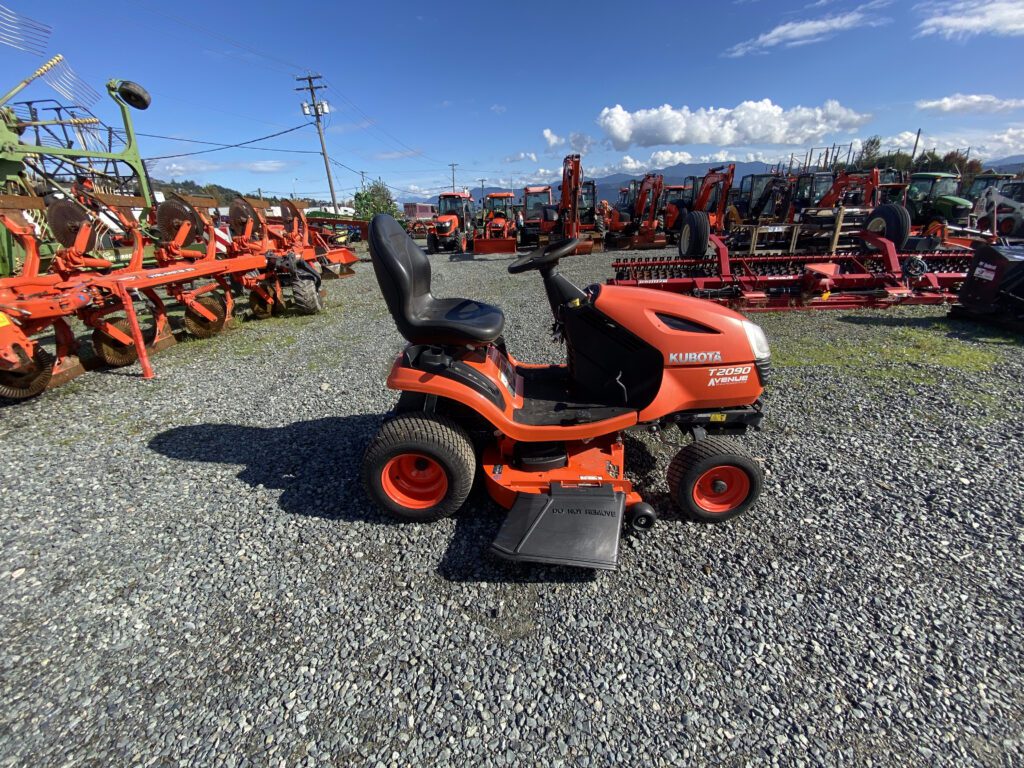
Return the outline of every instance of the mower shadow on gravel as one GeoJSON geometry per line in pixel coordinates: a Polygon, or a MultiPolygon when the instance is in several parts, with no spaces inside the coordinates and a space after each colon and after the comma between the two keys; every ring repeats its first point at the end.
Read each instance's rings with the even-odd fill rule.
{"type": "MultiPolygon", "coordinates": [[[[254,488],[282,489],[278,505],[283,512],[346,522],[362,522],[385,525],[410,525],[387,517],[368,500],[362,488],[359,473],[363,452],[382,421],[377,415],[355,415],[296,422],[282,427],[260,427],[213,423],[171,428],[152,437],[148,447],[162,456],[182,461],[242,465],[237,477],[254,488]]],[[[583,583],[593,581],[596,575],[590,570],[506,562],[489,553],[490,544],[504,519],[504,511],[491,501],[478,479],[469,502],[455,518],[454,532],[436,570],[440,577],[451,582],[514,583],[583,583]]],[[[627,438],[627,449],[639,453],[637,467],[653,466],[654,460],[641,442],[627,438]]]]}
{"type": "Polygon", "coordinates": [[[336,520],[371,522],[375,524],[399,524],[377,510],[364,495],[359,478],[359,467],[364,449],[380,425],[381,417],[374,415],[357,415],[296,422],[282,427],[260,427],[226,424],[205,424],[176,427],[157,434],[149,443],[149,449],[167,457],[184,461],[244,465],[237,477],[252,486],[283,490],[277,504],[284,512],[336,520]]]}

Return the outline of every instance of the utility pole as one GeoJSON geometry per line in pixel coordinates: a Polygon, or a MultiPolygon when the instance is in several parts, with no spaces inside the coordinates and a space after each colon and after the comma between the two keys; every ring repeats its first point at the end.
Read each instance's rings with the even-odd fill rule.
{"type": "Polygon", "coordinates": [[[483,205],[484,199],[484,184],[486,180],[486,178],[481,178],[479,179],[481,186],[481,206],[483,205]]]}
{"type": "Polygon", "coordinates": [[[453,162],[454,163],[449,163],[452,173],[452,191],[455,192],[456,190],[455,173],[455,169],[458,164],[453,162]]]}
{"type": "Polygon", "coordinates": [[[366,171],[359,171],[361,178],[361,190],[365,190],[365,181],[366,171]]]}
{"type": "Polygon", "coordinates": [[[321,116],[330,112],[330,106],[326,101],[318,102],[316,92],[327,87],[323,85],[314,84],[314,81],[322,79],[321,75],[307,74],[309,75],[296,77],[296,81],[305,81],[306,85],[295,89],[300,92],[308,90],[310,97],[310,104],[303,102],[303,113],[308,116],[314,116],[318,133],[330,191],[334,214],[339,212],[322,125],[321,116]]]}
{"type": "Polygon", "coordinates": [[[913,150],[911,154],[911,163],[912,163],[917,151],[918,145],[920,139],[921,131],[920,127],[917,132],[914,145],[913,150]]]}

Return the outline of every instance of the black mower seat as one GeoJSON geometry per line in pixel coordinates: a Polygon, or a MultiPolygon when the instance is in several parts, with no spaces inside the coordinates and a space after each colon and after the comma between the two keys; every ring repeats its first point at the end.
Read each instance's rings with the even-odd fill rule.
{"type": "Polygon", "coordinates": [[[504,316],[501,308],[461,298],[437,299],[430,292],[431,268],[426,255],[392,216],[378,213],[370,222],[368,244],[376,276],[386,302],[400,332],[412,344],[458,345],[491,343],[500,336],[504,326],[504,316]]]}

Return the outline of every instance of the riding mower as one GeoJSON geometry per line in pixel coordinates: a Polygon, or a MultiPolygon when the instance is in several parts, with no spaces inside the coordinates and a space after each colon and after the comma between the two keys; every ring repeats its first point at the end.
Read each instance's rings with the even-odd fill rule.
{"type": "Polygon", "coordinates": [[[511,274],[539,271],[554,318],[554,334],[566,342],[568,365],[539,365],[519,362],[508,353],[502,335],[505,320],[501,308],[466,299],[433,297],[429,259],[394,219],[381,213],[370,222],[368,244],[377,279],[390,312],[408,344],[394,362],[386,385],[402,394],[365,453],[361,472],[368,496],[390,515],[406,521],[429,522],[454,514],[468,498],[478,466],[492,499],[510,510],[492,545],[493,552],[508,559],[614,570],[623,526],[644,532],[658,517],[625,476],[622,432],[634,428],[658,431],[676,428],[692,439],[671,461],[667,484],[676,503],[693,519],[715,522],[731,519],[753,506],[762,488],[762,470],[748,451],[725,437],[759,425],[762,418],[762,391],[771,356],[762,329],[734,311],[701,300],[644,289],[594,285],[583,291],[558,272],[559,260],[575,252],[578,239],[563,240],[519,257],[507,267],[511,274]]]}

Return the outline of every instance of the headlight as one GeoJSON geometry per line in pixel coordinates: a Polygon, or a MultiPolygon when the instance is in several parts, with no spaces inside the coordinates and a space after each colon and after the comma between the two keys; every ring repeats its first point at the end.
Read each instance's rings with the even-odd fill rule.
{"type": "Polygon", "coordinates": [[[743,320],[743,327],[752,351],[756,360],[763,360],[770,357],[770,348],[766,336],[761,328],[756,324],[748,320],[743,320]]]}

